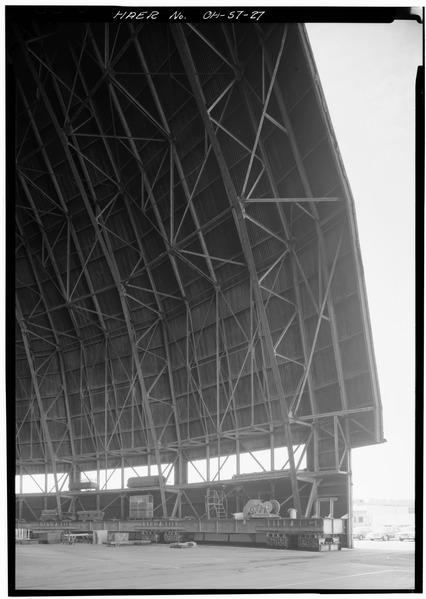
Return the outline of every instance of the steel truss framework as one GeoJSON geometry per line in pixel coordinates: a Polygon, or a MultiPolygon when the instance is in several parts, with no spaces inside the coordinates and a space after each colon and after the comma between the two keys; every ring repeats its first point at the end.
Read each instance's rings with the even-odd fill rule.
{"type": "MultiPolygon", "coordinates": [[[[15,28],[7,56],[14,68],[16,88],[16,260],[17,386],[16,421],[17,473],[53,472],[59,510],[63,471],[77,478],[81,470],[121,469],[124,488],[124,468],[143,464],[174,467],[176,485],[186,485],[188,464],[204,457],[207,461],[206,483],[220,477],[220,459],[236,454],[236,473],[240,475],[240,452],[271,448],[271,470],[275,470],[274,447],[285,446],[288,454],[287,472],[295,508],[308,514],[316,498],[318,484],[327,473],[350,472],[350,447],[382,441],[380,402],[352,201],[303,26],[286,24],[272,26],[112,24],[63,25],[59,30],[35,25],[15,28]],[[307,504],[301,505],[299,490],[305,479],[312,483],[307,504]],[[297,445],[308,459],[308,473],[300,471],[301,459],[294,459],[297,445]],[[210,472],[210,458],[218,457],[218,471],[210,472]]],[[[168,514],[165,484],[160,485],[162,515],[168,514]]]]}

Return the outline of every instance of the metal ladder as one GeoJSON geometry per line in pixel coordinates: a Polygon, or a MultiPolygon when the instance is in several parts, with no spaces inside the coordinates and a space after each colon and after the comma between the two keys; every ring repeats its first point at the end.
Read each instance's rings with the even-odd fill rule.
{"type": "Polygon", "coordinates": [[[226,496],[224,491],[219,491],[208,489],[206,499],[206,510],[208,518],[227,518],[226,507],[226,496]]]}

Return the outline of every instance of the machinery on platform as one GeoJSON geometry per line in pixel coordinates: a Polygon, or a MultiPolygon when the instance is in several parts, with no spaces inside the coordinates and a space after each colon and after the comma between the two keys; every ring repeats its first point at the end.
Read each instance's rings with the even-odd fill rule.
{"type": "Polygon", "coordinates": [[[77,518],[76,514],[69,512],[62,512],[61,517],[59,516],[59,512],[57,508],[51,509],[43,509],[40,517],[40,521],[42,522],[57,521],[61,519],[75,521],[77,518]]]}
{"type": "Polygon", "coordinates": [[[264,501],[257,499],[251,499],[245,504],[243,511],[243,516],[244,520],[248,518],[262,518],[276,516],[279,514],[280,508],[280,504],[277,500],[273,499],[268,501],[264,501]]]}
{"type": "Polygon", "coordinates": [[[130,477],[127,482],[127,488],[138,488],[155,487],[159,487],[160,483],[164,485],[166,482],[166,477],[158,475],[154,475],[152,476],[142,476],[130,477]]]}
{"type": "Polygon", "coordinates": [[[57,507],[52,509],[43,509],[40,518],[41,522],[75,521],[103,521],[105,513],[100,510],[81,510],[76,512],[62,511],[60,516],[57,507]]]}

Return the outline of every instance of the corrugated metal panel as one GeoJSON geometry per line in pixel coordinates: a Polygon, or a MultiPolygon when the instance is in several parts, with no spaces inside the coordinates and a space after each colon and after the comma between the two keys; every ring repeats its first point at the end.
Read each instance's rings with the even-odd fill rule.
{"type": "MultiPolygon", "coordinates": [[[[285,301],[274,296],[269,299],[268,300],[266,311],[271,332],[276,332],[280,333],[292,320],[296,311],[296,306],[292,303],[288,302],[292,300],[285,301]]],[[[285,293],[279,295],[287,298],[285,293]]],[[[265,295],[268,295],[266,291],[265,295]]]]}
{"type": "Polygon", "coordinates": [[[358,291],[356,280],[356,272],[353,257],[351,254],[347,254],[338,259],[331,287],[331,291],[334,302],[336,302],[358,291]]]}
{"type": "Polygon", "coordinates": [[[330,191],[338,185],[339,181],[337,171],[330,170],[330,164],[333,164],[333,160],[332,151],[329,145],[328,140],[324,139],[321,143],[314,148],[303,160],[304,165],[314,197],[323,197],[328,195],[330,191]]]}
{"type": "Polygon", "coordinates": [[[371,381],[371,377],[369,373],[362,373],[345,380],[345,385],[347,392],[349,404],[355,407],[364,407],[371,406],[373,394],[373,391],[371,381]]]}
{"type": "MultiPolygon", "coordinates": [[[[332,345],[332,338],[330,326],[329,322],[323,319],[321,321],[316,339],[315,350],[319,350],[325,347],[328,347],[332,345]]],[[[305,320],[305,324],[308,342],[311,348],[315,338],[317,330],[318,324],[318,317],[319,316],[315,315],[305,320]]]]}
{"type": "MultiPolygon", "coordinates": [[[[326,348],[318,351],[314,354],[312,362],[312,372],[314,385],[319,387],[335,381],[337,377],[337,370],[335,362],[333,348],[326,348]]],[[[334,408],[337,410],[340,409],[340,405],[334,408]]]]}
{"type": "Polygon", "coordinates": [[[317,409],[319,413],[325,413],[342,409],[342,402],[340,393],[339,388],[337,383],[332,383],[327,386],[316,389],[315,394],[317,409]]]}
{"type": "Polygon", "coordinates": [[[344,339],[358,333],[362,332],[362,318],[357,294],[353,294],[343,299],[341,302],[335,304],[335,311],[337,327],[340,339],[344,339]]]}
{"type": "Polygon", "coordinates": [[[284,389],[285,393],[289,396],[294,394],[299,385],[303,371],[303,366],[297,364],[293,362],[288,361],[280,364],[279,368],[284,389]]]}
{"type": "Polygon", "coordinates": [[[364,336],[362,333],[352,337],[343,341],[340,345],[341,349],[343,368],[344,371],[349,377],[360,372],[364,372],[368,371],[368,362],[364,336]]]}

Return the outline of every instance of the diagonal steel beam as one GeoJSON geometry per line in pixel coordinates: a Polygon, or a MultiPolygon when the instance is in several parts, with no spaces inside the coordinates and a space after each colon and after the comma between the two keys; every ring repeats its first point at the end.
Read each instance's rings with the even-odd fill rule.
{"type": "MultiPolygon", "coordinates": [[[[206,260],[208,271],[213,282],[217,286],[217,279],[214,270],[201,229],[198,217],[192,202],[192,197],[190,192],[179,156],[176,149],[175,144],[171,144],[171,158],[170,171],[173,172],[173,164],[175,164],[179,174],[180,180],[198,235],[199,240],[206,260]]],[[[135,47],[140,61],[146,77],[147,81],[164,129],[169,137],[172,138],[172,134],[159,96],[156,89],[143,52],[138,39],[135,35],[135,47]]],[[[172,244],[175,237],[172,230],[172,234],[170,237],[172,244]]],[[[130,31],[133,32],[133,26],[129,25],[130,31]]]]}
{"type": "Polygon", "coordinates": [[[202,89],[196,70],[183,26],[175,24],[172,28],[172,33],[181,59],[183,64],[202,120],[214,152],[223,180],[229,202],[233,208],[234,220],[240,240],[252,283],[256,305],[262,326],[262,330],[276,388],[280,399],[279,403],[290,460],[290,474],[292,490],[296,510],[301,514],[301,508],[296,469],[293,451],[292,434],[283,386],[275,354],[270,330],[256,270],[255,263],[243,214],[236,190],[227,166],[206,107],[206,103],[202,89]]]}
{"type": "Polygon", "coordinates": [[[275,83],[278,70],[283,52],[288,30],[288,26],[286,23],[281,40],[279,50],[271,77],[271,79],[266,97],[263,103],[262,113],[258,125],[248,167],[242,189],[242,195],[244,197],[247,186],[256,150],[259,143],[263,125],[269,103],[275,83]]]}
{"type": "MultiPolygon", "coordinates": [[[[275,198],[262,198],[260,202],[275,202],[277,205],[277,211],[285,233],[287,244],[287,248],[281,259],[283,260],[289,248],[293,249],[293,244],[288,241],[291,240],[291,230],[281,206],[277,204],[289,201],[293,201],[293,198],[279,198],[279,192],[274,178],[272,172],[272,168],[265,148],[262,139],[258,139],[261,156],[264,164],[264,168],[274,194],[275,198]]],[[[307,363],[308,349],[307,336],[304,325],[300,289],[298,279],[293,267],[293,278],[296,297],[297,313],[302,346],[305,365],[307,363]]],[[[241,79],[239,83],[240,97],[246,107],[252,127],[255,131],[256,127],[254,111],[247,88],[245,80],[241,79]]],[[[312,413],[316,411],[315,395],[311,373],[309,371],[308,376],[308,386],[312,413]]],[[[233,47],[225,28],[223,27],[230,51],[233,52],[233,47]]],[[[244,198],[243,205],[252,202],[257,202],[260,200],[244,198]]],[[[260,284],[263,279],[275,265],[275,264],[260,278],[260,284]]],[[[272,93],[273,85],[270,85],[269,92],[272,93]]],[[[233,60],[237,60],[236,53],[233,60]]],[[[293,250],[292,255],[296,257],[293,250]]],[[[309,285],[307,290],[310,291],[309,285]]],[[[276,68],[274,72],[276,76],[276,68]]]]}
{"type": "Polygon", "coordinates": [[[54,450],[41,395],[32,351],[28,332],[18,297],[15,298],[16,319],[20,328],[28,363],[30,369],[32,382],[36,397],[40,415],[40,423],[47,447],[47,451],[51,463],[55,486],[56,501],[59,518],[62,514],[61,502],[60,499],[57,469],[56,464],[56,454],[54,450]]]}
{"type": "MultiPolygon", "coordinates": [[[[281,90],[277,84],[274,87],[274,92],[281,116],[283,122],[289,134],[289,141],[291,146],[298,171],[307,197],[312,198],[314,197],[304,166],[303,160],[296,140],[291,122],[281,90]]],[[[330,319],[330,326],[332,337],[332,342],[336,363],[338,382],[343,410],[347,410],[348,404],[338,334],[334,306],[330,297],[327,300],[327,306],[330,319]]],[[[317,207],[315,202],[311,202],[309,205],[315,220],[315,226],[321,249],[322,256],[321,267],[326,284],[330,281],[330,274],[326,262],[326,253],[325,238],[320,223],[317,207]]],[[[259,42],[264,50],[265,62],[269,74],[272,74],[272,63],[264,41],[259,37],[259,42]]],[[[363,295],[361,290],[360,296],[363,295]]]]}

